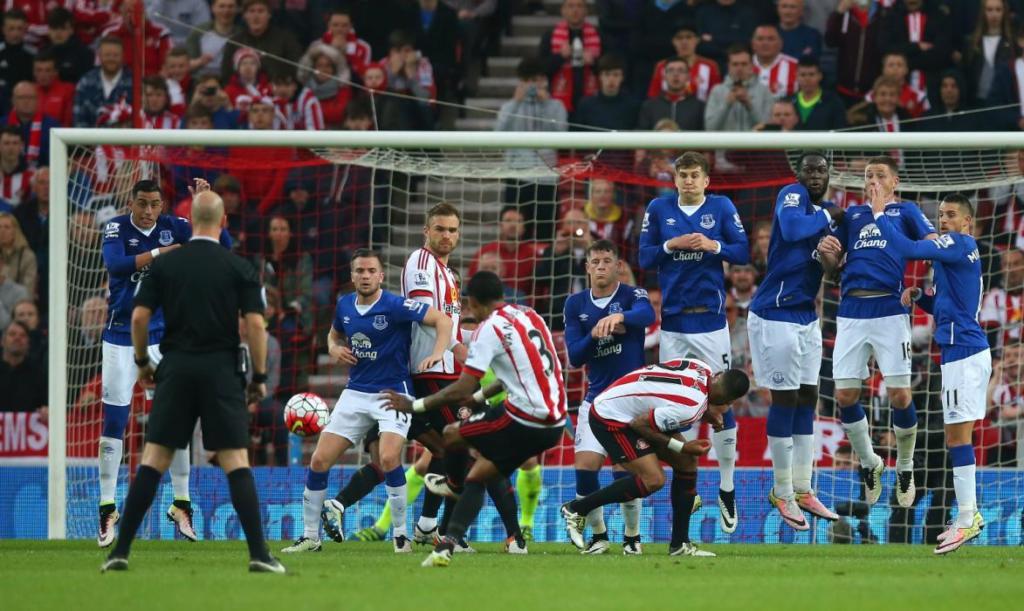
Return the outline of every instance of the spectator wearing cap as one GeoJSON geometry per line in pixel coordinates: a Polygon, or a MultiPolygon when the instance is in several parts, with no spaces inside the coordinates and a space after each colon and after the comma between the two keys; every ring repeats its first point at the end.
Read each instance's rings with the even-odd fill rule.
{"type": "Polygon", "coordinates": [[[302,48],[290,32],[271,25],[271,14],[272,8],[270,0],[244,0],[242,5],[243,31],[235,38],[227,42],[224,48],[221,71],[222,78],[226,79],[233,73],[235,52],[239,49],[249,47],[261,53],[263,68],[270,77],[293,68],[282,60],[293,62],[297,61],[303,53],[302,48]]]}
{"type": "Polygon", "coordinates": [[[123,99],[130,99],[132,95],[132,73],[124,64],[123,44],[119,38],[104,38],[100,40],[98,47],[99,65],[85,74],[78,82],[76,86],[73,113],[75,127],[92,127],[96,125],[98,112],[101,106],[114,104],[123,99]]]}
{"type": "Polygon", "coordinates": [[[241,48],[234,52],[233,62],[234,70],[225,89],[232,107],[244,114],[254,99],[272,95],[272,89],[268,78],[262,69],[262,61],[259,53],[251,49],[241,48]]]}
{"type": "MultiPolygon", "coordinates": [[[[706,102],[711,89],[722,81],[722,77],[717,62],[701,56],[696,53],[699,40],[696,26],[691,23],[684,23],[677,28],[672,38],[672,45],[675,51],[675,57],[683,59],[689,67],[689,95],[693,96],[702,102],[706,102]]],[[[647,98],[655,98],[668,89],[667,80],[663,71],[669,59],[662,59],[655,67],[647,91],[647,98]]]]}
{"type": "Polygon", "coordinates": [[[797,130],[812,131],[826,131],[842,129],[846,126],[846,112],[843,104],[836,94],[821,87],[823,76],[818,59],[806,56],[799,59],[797,69],[797,82],[798,90],[792,99],[795,105],[799,119],[797,130]]]}
{"type": "Polygon", "coordinates": [[[601,53],[601,42],[598,28],[586,22],[587,8],[584,0],[563,0],[561,8],[562,20],[557,23],[553,29],[542,36],[540,45],[539,56],[545,62],[552,98],[561,102],[569,113],[573,112],[581,98],[596,94],[599,88],[594,66],[601,53]]]}
{"type": "Polygon", "coordinates": [[[49,116],[57,120],[61,126],[71,127],[73,119],[73,107],[75,88],[73,84],[61,80],[58,73],[54,54],[48,49],[39,53],[33,60],[33,80],[36,86],[40,109],[44,116],[49,116]]]}
{"type": "Polygon", "coordinates": [[[282,72],[275,75],[271,81],[271,85],[274,101],[278,114],[282,117],[284,122],[276,127],[280,129],[291,130],[324,130],[324,119],[321,105],[315,94],[309,89],[298,84],[293,72],[282,72]]]}
{"type": "Polygon", "coordinates": [[[773,98],[771,93],[754,74],[751,53],[746,44],[737,44],[729,49],[727,54],[729,67],[726,79],[712,90],[705,111],[705,126],[710,131],[748,131],[759,123],[766,122],[769,118],[773,98]]]}
{"type": "Polygon", "coordinates": [[[634,129],[641,103],[622,88],[625,75],[625,63],[619,56],[607,54],[597,61],[597,72],[600,90],[594,95],[582,98],[574,115],[574,122],[588,126],[621,131],[634,129]]]}
{"type": "MultiPolygon", "coordinates": [[[[142,35],[144,43],[143,55],[141,59],[143,76],[158,75],[164,64],[165,58],[173,46],[173,42],[169,30],[158,22],[152,19],[143,19],[142,35]]],[[[101,37],[111,37],[120,39],[123,43],[124,65],[129,66],[135,66],[134,44],[137,34],[136,16],[134,10],[135,2],[122,2],[117,18],[101,31],[101,37]]]]}
{"type": "Polygon", "coordinates": [[[37,87],[32,82],[24,81],[17,84],[14,88],[12,98],[12,109],[9,115],[5,118],[4,125],[11,125],[20,127],[22,135],[25,161],[29,170],[34,170],[41,164],[47,164],[49,160],[49,133],[51,128],[60,126],[57,120],[44,114],[40,105],[37,87]]]}
{"type": "Polygon", "coordinates": [[[690,94],[690,68],[686,61],[680,58],[671,58],[664,63],[663,71],[666,87],[657,97],[645,100],[641,106],[636,128],[640,130],[652,130],[660,120],[670,119],[683,131],[700,131],[704,129],[705,121],[705,104],[690,94]]]}
{"type": "Polygon", "coordinates": [[[841,0],[828,19],[825,40],[826,44],[838,50],[836,89],[847,105],[859,103],[872,88],[880,67],[880,39],[883,4],[877,0],[871,0],[863,5],[851,0],[841,0]]]}
{"type": "Polygon", "coordinates": [[[57,7],[50,12],[47,22],[48,28],[46,33],[47,41],[42,52],[52,54],[55,61],[60,80],[70,84],[77,83],[82,76],[94,67],[95,57],[94,51],[80,40],[75,31],[75,21],[71,12],[62,7],[57,7]]]}
{"type": "Polygon", "coordinates": [[[6,212],[13,208],[17,208],[28,195],[31,177],[31,171],[27,166],[23,152],[24,146],[21,128],[16,125],[9,125],[0,129],[0,200],[8,207],[6,212]]]}
{"type": "Polygon", "coordinates": [[[189,69],[196,76],[211,74],[219,75],[223,64],[223,52],[228,41],[240,35],[242,31],[236,20],[239,10],[238,0],[213,0],[210,8],[214,19],[200,25],[189,33],[185,41],[185,47],[190,58],[189,69]]]}
{"type": "Polygon", "coordinates": [[[154,75],[143,79],[143,126],[147,129],[178,129],[182,119],[176,114],[170,111],[169,106],[170,98],[166,80],[162,76],[154,75]]]}
{"type": "Polygon", "coordinates": [[[240,117],[241,113],[233,108],[227,93],[221,86],[219,78],[215,75],[207,75],[197,79],[196,85],[191,104],[202,108],[210,115],[214,129],[237,129],[240,124],[240,117]]]}
{"type": "Polygon", "coordinates": [[[822,46],[822,35],[820,31],[804,23],[804,0],[778,0],[777,9],[779,32],[783,41],[783,53],[798,60],[804,57],[820,58],[822,46]]]}
{"type": "Polygon", "coordinates": [[[349,84],[352,75],[343,53],[331,45],[315,40],[300,61],[298,80],[318,99],[322,110],[325,127],[329,129],[336,129],[341,127],[344,121],[345,109],[352,97],[352,89],[349,84]]]}
{"type": "Polygon", "coordinates": [[[13,88],[18,82],[31,80],[32,72],[32,59],[36,52],[34,48],[26,47],[25,40],[28,23],[25,13],[19,9],[14,8],[4,13],[2,20],[2,43],[0,43],[0,116],[7,113],[13,88]]]}

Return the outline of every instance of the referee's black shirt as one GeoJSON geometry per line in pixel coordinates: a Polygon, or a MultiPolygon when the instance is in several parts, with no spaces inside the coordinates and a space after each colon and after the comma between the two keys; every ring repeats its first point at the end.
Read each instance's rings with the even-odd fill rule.
{"type": "Polygon", "coordinates": [[[149,274],[143,279],[135,299],[135,304],[147,307],[154,311],[162,307],[166,328],[160,348],[164,355],[172,352],[205,353],[237,350],[240,343],[238,313],[263,313],[264,309],[261,286],[256,271],[251,263],[225,249],[216,240],[195,237],[180,248],[160,256],[151,265],[149,274]]]}

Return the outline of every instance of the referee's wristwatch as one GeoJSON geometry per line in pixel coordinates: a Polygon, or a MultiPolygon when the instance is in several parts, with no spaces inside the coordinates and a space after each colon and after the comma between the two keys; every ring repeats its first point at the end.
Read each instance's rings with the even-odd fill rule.
{"type": "Polygon", "coordinates": [[[136,366],[140,368],[150,365],[150,359],[148,355],[141,358],[134,359],[136,366]]]}
{"type": "Polygon", "coordinates": [[[266,373],[256,373],[254,372],[252,376],[252,384],[262,384],[266,382],[268,377],[266,373]]]}

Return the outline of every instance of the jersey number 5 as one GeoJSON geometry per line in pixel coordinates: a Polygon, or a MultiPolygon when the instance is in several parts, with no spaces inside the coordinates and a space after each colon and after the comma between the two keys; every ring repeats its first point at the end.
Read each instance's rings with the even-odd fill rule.
{"type": "Polygon", "coordinates": [[[554,368],[554,357],[548,350],[545,344],[542,334],[537,330],[532,330],[527,333],[530,340],[534,345],[540,354],[543,364],[543,369],[545,376],[551,376],[554,368]]]}

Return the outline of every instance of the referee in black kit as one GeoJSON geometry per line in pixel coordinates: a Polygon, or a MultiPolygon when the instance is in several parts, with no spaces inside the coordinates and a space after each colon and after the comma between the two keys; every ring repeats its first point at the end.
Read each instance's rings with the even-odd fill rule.
{"type": "Polygon", "coordinates": [[[237,513],[249,547],[250,572],[286,573],[284,566],[269,554],[263,535],[260,506],[246,451],[249,444],[247,401],[256,402],[265,395],[266,340],[261,287],[254,266],[218,245],[224,211],[223,200],[212,191],[204,190],[196,194],[192,203],[193,236],[188,244],[155,260],[137,292],[132,319],[132,337],[140,383],[147,388],[157,385],[140,466],[127,494],[117,543],[100,570],[126,570],[131,543],[154,498],[162,474],[169,468],[175,449],[187,447],[198,419],[201,423],[205,448],[216,451],[219,464],[227,475],[232,503],[237,513]],[[155,372],[147,356],[148,326],[153,312],[162,307],[167,327],[160,346],[164,358],[155,372]],[[252,384],[245,388],[244,358],[239,353],[238,316],[244,314],[254,370],[252,384]]]}

